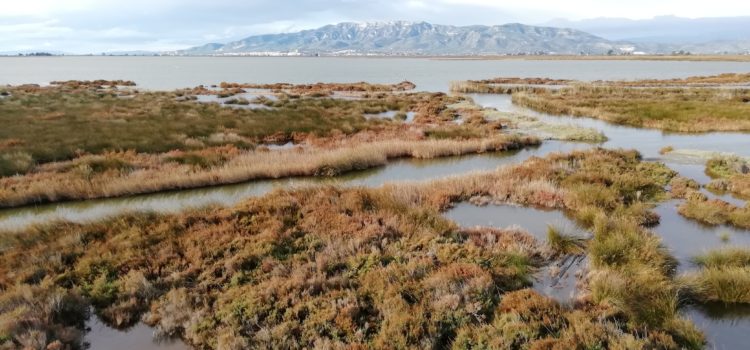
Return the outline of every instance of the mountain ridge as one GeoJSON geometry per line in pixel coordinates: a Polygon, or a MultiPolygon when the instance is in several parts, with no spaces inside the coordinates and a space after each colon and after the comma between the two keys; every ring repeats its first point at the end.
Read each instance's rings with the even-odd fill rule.
{"type": "Polygon", "coordinates": [[[177,55],[226,55],[292,53],[303,55],[364,55],[371,54],[398,55],[477,55],[500,54],[589,54],[593,55],[636,50],[632,43],[612,41],[575,29],[535,26],[516,23],[489,26],[481,25],[462,26],[442,25],[425,22],[391,21],[387,22],[345,22],[292,33],[269,34],[257,35],[224,44],[213,43],[172,52],[177,55]]]}

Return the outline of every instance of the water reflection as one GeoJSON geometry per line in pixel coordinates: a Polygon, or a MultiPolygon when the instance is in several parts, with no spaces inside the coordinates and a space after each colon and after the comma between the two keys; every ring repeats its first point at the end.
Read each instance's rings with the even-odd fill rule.
{"type": "Polygon", "coordinates": [[[87,323],[89,330],[84,338],[84,342],[88,343],[88,349],[95,350],[185,350],[191,349],[184,342],[179,339],[160,338],[154,337],[153,330],[143,323],[139,323],[132,327],[126,330],[117,330],[106,325],[97,317],[94,314],[87,323]]]}
{"type": "Polygon", "coordinates": [[[484,170],[493,170],[503,165],[520,163],[531,156],[543,156],[553,152],[564,152],[591,147],[591,145],[560,142],[546,142],[540,146],[515,151],[480,154],[432,159],[401,159],[392,161],[387,166],[351,173],[333,178],[293,178],[245,182],[245,183],[118,198],[58,203],[0,210],[0,231],[12,231],[19,230],[34,224],[42,224],[59,220],[81,223],[93,221],[129,212],[144,212],[173,213],[212,205],[231,206],[249,197],[258,196],[277,188],[287,188],[323,184],[334,184],[348,186],[363,186],[376,187],[389,182],[426,180],[484,170]]]}
{"type": "Polygon", "coordinates": [[[750,134],[721,132],[694,134],[665,133],[659,130],[638,128],[621,125],[617,125],[593,118],[581,118],[565,116],[554,116],[544,113],[537,112],[512,104],[512,95],[469,94],[481,106],[496,108],[505,112],[527,114],[538,118],[544,122],[552,124],[569,124],[596,129],[602,132],[608,137],[608,141],[601,145],[606,148],[619,149],[637,149],[645,159],[661,160],[662,156],[658,153],[664,146],[671,146],[677,149],[694,149],[698,148],[703,151],[724,152],[735,153],[742,156],[750,156],[750,134]]]}
{"type": "MultiPolygon", "coordinates": [[[[609,139],[602,146],[610,148],[637,149],[646,160],[661,161],[684,177],[691,178],[704,185],[711,180],[705,173],[705,164],[661,156],[659,152],[664,146],[671,146],[677,149],[694,149],[698,148],[702,151],[728,152],[747,157],[750,153],[750,135],[745,133],[676,134],[647,129],[642,129],[611,124],[597,119],[554,116],[536,112],[513,105],[510,95],[471,95],[477,103],[486,107],[492,107],[505,112],[529,114],[549,123],[562,123],[594,128],[603,132],[609,139]]],[[[654,230],[679,263],[677,272],[684,272],[693,269],[690,259],[709,250],[729,245],[750,248],[750,231],[726,226],[707,226],[681,216],[676,210],[681,201],[673,200],[659,205],[654,211],[661,216],[661,222],[654,230]]],[[[710,347],[717,349],[734,349],[747,348],[747,335],[750,330],[750,314],[748,307],[732,305],[702,305],[688,307],[682,312],[706,333],[710,347]]],[[[713,194],[702,188],[702,192],[711,198],[718,198],[739,206],[745,206],[746,200],[727,194],[713,194]]]]}
{"type": "Polygon", "coordinates": [[[707,305],[698,305],[686,307],[682,312],[706,333],[709,349],[725,350],[744,349],[748,348],[748,336],[750,333],[750,305],[732,304],[711,304],[707,305]]]}
{"type": "Polygon", "coordinates": [[[278,83],[354,82],[363,81],[388,84],[408,80],[416,84],[419,91],[448,91],[450,82],[471,79],[486,79],[492,77],[543,77],[580,80],[659,79],[713,75],[729,72],[741,73],[750,72],[750,62],[717,62],[610,60],[593,61],[589,60],[532,60],[523,58],[503,60],[467,60],[416,58],[305,57],[70,57],[48,57],[42,60],[4,56],[0,65],[0,84],[20,84],[66,80],[123,79],[135,81],[143,89],[172,89],[229,82],[278,83]]]}
{"type": "MultiPolygon", "coordinates": [[[[466,203],[461,203],[444,213],[445,217],[454,221],[462,227],[470,227],[479,226],[499,228],[506,228],[510,226],[519,226],[530,233],[540,241],[546,241],[548,226],[559,228],[563,232],[584,237],[589,236],[586,232],[573,222],[569,217],[559,210],[548,210],[537,208],[508,205],[499,205],[477,206],[466,203]]],[[[533,288],[542,294],[550,297],[565,305],[571,305],[574,301],[577,294],[578,281],[587,265],[586,260],[579,257],[568,257],[544,267],[536,274],[533,288]]]]}
{"type": "Polygon", "coordinates": [[[695,256],[710,250],[730,245],[750,248],[750,231],[722,225],[718,226],[708,226],[686,218],[677,212],[678,200],[672,200],[661,204],[654,210],[661,218],[660,224],[653,229],[661,238],[672,254],[680,263],[677,271],[682,272],[690,270],[692,266],[690,259],[695,256]]]}

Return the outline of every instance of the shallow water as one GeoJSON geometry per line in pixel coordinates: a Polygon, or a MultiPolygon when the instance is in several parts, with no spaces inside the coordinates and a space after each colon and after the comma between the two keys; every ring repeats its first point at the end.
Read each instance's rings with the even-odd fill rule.
{"type": "Polygon", "coordinates": [[[661,204],[654,210],[661,218],[661,223],[652,230],[660,235],[664,244],[679,263],[678,272],[688,271],[695,267],[690,263],[691,258],[713,249],[729,246],[737,246],[750,248],[750,231],[722,225],[716,226],[710,226],[685,218],[677,212],[678,200],[672,200],[661,204]],[[724,236],[728,237],[727,241],[724,236]]]}
{"type": "Polygon", "coordinates": [[[561,211],[511,205],[494,205],[478,206],[466,203],[461,203],[445,212],[444,216],[463,227],[483,226],[487,227],[502,228],[517,225],[531,233],[537,240],[546,241],[548,228],[552,226],[560,229],[565,232],[581,235],[585,235],[585,231],[578,227],[572,220],[561,211]]]}
{"type": "Polygon", "coordinates": [[[750,306],[746,305],[734,305],[714,304],[688,307],[682,312],[699,327],[705,331],[707,339],[709,343],[708,349],[724,350],[748,349],[748,336],[750,333],[750,306]]]}
{"type": "MultiPolygon", "coordinates": [[[[549,123],[562,123],[595,128],[603,132],[610,139],[602,145],[608,148],[637,149],[645,159],[663,162],[682,176],[694,179],[703,186],[711,180],[705,173],[705,164],[660,156],[659,151],[662,147],[671,146],[677,149],[696,149],[719,152],[730,152],[743,156],[750,155],[750,134],[738,133],[674,134],[654,130],[615,125],[597,119],[560,116],[553,116],[528,110],[512,104],[511,95],[471,95],[478,104],[507,112],[529,114],[549,123]]],[[[750,231],[726,226],[708,226],[681,216],[677,211],[680,200],[672,200],[661,204],[654,210],[661,218],[660,223],[653,231],[661,237],[663,243],[678,261],[678,274],[695,268],[691,263],[691,258],[709,250],[729,245],[750,248],[750,231]]],[[[705,333],[709,342],[709,347],[719,349],[737,349],[746,347],[747,330],[750,326],[750,311],[740,306],[720,307],[703,305],[686,308],[683,313],[697,324],[705,333]],[[741,308],[745,311],[737,312],[741,308]]],[[[701,189],[710,198],[718,198],[739,206],[744,206],[747,201],[728,195],[717,195],[701,189]]]]}
{"type": "Polygon", "coordinates": [[[257,146],[260,147],[264,147],[270,150],[286,150],[296,148],[294,147],[299,147],[303,148],[306,146],[303,144],[295,144],[294,142],[290,141],[289,142],[282,144],[261,144],[257,146]]]}
{"type": "Polygon", "coordinates": [[[500,77],[544,77],[564,79],[591,80],[674,78],[701,75],[712,75],[730,72],[750,72],[750,62],[625,61],[505,60],[448,60],[421,58],[357,58],[335,57],[303,58],[263,57],[91,57],[0,57],[0,84],[42,83],[57,80],[125,79],[135,81],[140,87],[150,89],[171,89],[216,84],[223,82],[276,83],[355,82],[392,83],[408,80],[414,82],[419,90],[430,91],[447,91],[451,81],[500,77]]]}
{"type": "Polygon", "coordinates": [[[485,170],[493,170],[502,165],[519,163],[531,156],[543,156],[553,152],[566,152],[576,149],[585,149],[592,145],[558,142],[546,142],[540,146],[528,148],[519,151],[501,152],[432,159],[401,159],[392,161],[386,166],[355,172],[332,178],[299,178],[253,181],[237,184],[117,198],[57,203],[0,210],[0,231],[16,231],[33,224],[40,224],[61,220],[81,223],[93,221],[127,212],[147,211],[151,212],[170,213],[213,205],[230,206],[250,197],[262,195],[276,188],[322,184],[336,184],[350,186],[363,186],[376,187],[390,182],[427,180],[485,170]]]}
{"type": "MultiPolygon", "coordinates": [[[[540,241],[546,241],[548,227],[552,226],[559,229],[563,232],[584,237],[588,236],[587,232],[579,227],[561,211],[510,205],[497,205],[477,206],[466,203],[461,203],[445,212],[444,216],[463,227],[483,226],[503,229],[508,227],[517,226],[527,231],[540,241]]],[[[557,261],[539,271],[535,276],[533,288],[542,294],[550,297],[565,305],[570,305],[574,301],[577,291],[578,273],[587,265],[584,259],[567,259],[562,261],[557,261]],[[557,271],[561,271],[558,276],[557,271]]]]}
{"type": "Polygon", "coordinates": [[[87,323],[87,327],[91,329],[86,335],[84,339],[89,345],[88,349],[94,350],[186,350],[191,348],[179,339],[168,339],[154,338],[152,329],[143,323],[139,323],[131,328],[124,330],[118,330],[110,327],[101,322],[94,314],[87,323]]]}
{"type": "Polygon", "coordinates": [[[698,149],[706,151],[723,152],[729,152],[744,156],[750,156],[750,133],[730,133],[720,132],[697,134],[689,134],[667,133],[654,129],[646,129],[612,124],[598,119],[563,116],[554,116],[544,113],[535,112],[519,106],[513,105],[511,95],[477,94],[469,94],[477,103],[483,106],[496,108],[500,111],[527,114],[538,118],[544,122],[552,124],[569,124],[596,129],[603,132],[608,138],[603,147],[615,149],[637,149],[645,159],[670,161],[658,153],[664,146],[671,146],[677,149],[698,149]]]}
{"type": "MultiPolygon", "coordinates": [[[[0,58],[0,84],[42,83],[54,80],[81,79],[127,79],[136,81],[142,89],[169,89],[213,84],[223,81],[265,83],[288,82],[295,83],[368,81],[375,83],[390,83],[406,80],[416,83],[419,91],[447,91],[450,81],[504,76],[539,77],[586,80],[612,79],[672,78],[733,72],[750,72],[750,62],[576,61],[540,61],[506,60],[500,61],[379,58],[264,58],[158,57],[53,57],[24,58],[0,58]]],[[[479,170],[490,170],[502,165],[519,163],[531,156],[543,156],[551,152],[589,148],[593,145],[546,141],[542,146],[519,151],[430,160],[397,160],[384,167],[353,173],[334,179],[290,179],[252,182],[243,184],[121,198],[56,204],[0,211],[0,231],[53,220],[89,221],[136,210],[171,212],[209,205],[232,205],[250,196],[256,196],[277,188],[330,182],[348,185],[378,186],[391,181],[431,179],[479,170]]],[[[667,159],[658,154],[662,147],[671,146],[677,149],[694,149],[750,155],[750,135],[741,133],[673,134],[610,124],[596,119],[550,116],[513,106],[509,95],[472,95],[480,104],[500,110],[534,115],[546,122],[571,124],[598,129],[609,138],[603,147],[637,149],[647,160],[662,160],[673,169],[704,184],[708,181],[701,166],[667,159]]],[[[655,230],[680,262],[681,271],[690,269],[689,258],[705,250],[727,244],[720,238],[724,232],[729,232],[729,244],[750,245],[750,232],[724,227],[705,227],[676,213],[676,200],[655,208],[663,221],[655,230]]],[[[719,349],[745,348],[750,322],[750,312],[744,308],[688,307],[683,312],[705,330],[712,346],[719,349]]],[[[457,206],[455,211],[446,214],[467,225],[495,225],[520,224],[541,237],[546,230],[546,219],[567,221],[560,212],[540,212],[536,209],[482,208],[457,206]]],[[[116,344],[129,344],[125,348],[152,348],[151,331],[142,324],[126,333],[110,330],[97,330],[90,333],[92,349],[104,348],[113,349],[116,344]],[[117,340],[127,333],[126,340],[117,340]]],[[[567,275],[565,288],[558,288],[541,278],[534,287],[560,300],[574,294],[567,275]]],[[[741,202],[730,196],[722,196],[728,201],[741,202]]]]}
{"type": "MultiPolygon", "coordinates": [[[[372,114],[366,114],[364,118],[371,119],[387,119],[394,120],[399,111],[387,111],[382,113],[372,114]]],[[[402,121],[406,123],[412,123],[417,113],[413,112],[406,112],[406,118],[402,121]]]]}
{"type": "Polygon", "coordinates": [[[274,100],[278,99],[275,95],[262,92],[247,92],[225,97],[220,97],[216,95],[195,95],[196,102],[203,103],[217,103],[224,107],[242,109],[272,109],[272,108],[263,104],[253,103],[258,97],[264,97],[270,100],[274,100]],[[231,103],[226,103],[229,101],[241,98],[251,102],[247,104],[231,103]]]}

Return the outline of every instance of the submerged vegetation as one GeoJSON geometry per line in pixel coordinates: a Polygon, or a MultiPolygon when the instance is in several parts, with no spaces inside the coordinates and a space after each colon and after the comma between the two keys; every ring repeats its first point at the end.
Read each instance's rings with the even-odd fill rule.
{"type": "MultiPolygon", "coordinates": [[[[174,215],[132,214],[89,225],[60,223],[4,235],[0,249],[0,339],[6,348],[22,348],[33,334],[45,334],[44,342],[78,346],[81,337],[66,328],[82,321],[83,313],[65,313],[69,318],[57,318],[54,310],[32,323],[15,317],[34,305],[42,305],[49,292],[68,296],[58,307],[79,310],[79,295],[106,323],[123,328],[142,318],[162,333],[178,335],[197,348],[236,349],[254,347],[310,348],[314,347],[421,348],[700,348],[704,342],[699,330],[679,316],[679,287],[672,277],[675,263],[652,233],[642,226],[652,203],[667,197],[663,188],[675,174],[659,164],[641,162],[636,152],[596,150],[531,159],[522,164],[493,171],[420,183],[395,184],[376,189],[321,187],[276,191],[229,209],[209,209],[174,215]],[[568,210],[593,235],[584,248],[591,262],[585,292],[572,307],[565,307],[528,289],[532,271],[548,262],[547,247],[519,229],[463,229],[443,218],[439,211],[476,196],[488,196],[494,200],[568,210]],[[16,298],[19,288],[45,290],[16,298]]],[[[569,253],[581,252],[580,241],[556,233],[555,247],[569,253]]]]}
{"type": "Polygon", "coordinates": [[[720,88],[725,85],[739,85],[743,87],[750,84],[750,74],[724,74],[716,76],[664,80],[574,82],[543,79],[535,85],[531,85],[535,79],[499,79],[479,81],[456,82],[451,85],[452,91],[467,93],[513,93],[513,103],[532,109],[552,114],[593,117],[614,123],[680,132],[734,131],[750,131],[750,89],[741,88],[733,89],[720,88]],[[529,81],[523,85],[515,85],[514,81],[529,81]],[[548,85],[564,85],[551,90],[548,85]]]}

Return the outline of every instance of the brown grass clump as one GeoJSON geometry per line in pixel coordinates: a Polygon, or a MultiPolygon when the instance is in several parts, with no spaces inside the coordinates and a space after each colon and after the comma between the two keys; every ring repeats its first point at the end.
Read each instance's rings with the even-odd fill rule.
{"type": "Polygon", "coordinates": [[[581,255],[585,254],[586,238],[562,232],[560,229],[553,226],[548,226],[547,233],[547,243],[550,247],[553,253],[559,256],[576,255],[581,255]]]}
{"type": "Polygon", "coordinates": [[[659,151],[659,154],[664,155],[669,153],[675,150],[673,146],[664,146],[666,147],[662,147],[659,151]]]}
{"type": "Polygon", "coordinates": [[[702,255],[693,258],[693,263],[701,267],[711,268],[728,267],[750,267],[750,249],[738,247],[729,247],[710,251],[702,255]]]}
{"type": "MultiPolygon", "coordinates": [[[[115,326],[127,326],[150,304],[147,322],[157,325],[161,332],[180,335],[197,346],[212,346],[219,337],[223,343],[309,345],[326,339],[352,344],[362,343],[413,346],[426,342],[449,342],[454,328],[491,318],[499,293],[529,285],[529,270],[541,260],[541,250],[529,234],[517,231],[477,230],[462,232],[431,209],[407,206],[381,191],[325,188],[292,192],[280,191],[248,202],[234,209],[175,216],[130,216],[99,224],[57,226],[66,231],[49,236],[41,232],[32,233],[36,238],[71,254],[70,259],[43,266],[34,273],[39,276],[66,276],[72,285],[79,286],[104,320],[115,326]],[[425,249],[402,249],[425,244],[425,249]],[[80,239],[71,239],[74,232],[81,232],[80,239]]],[[[3,268],[22,272],[23,259],[17,253],[3,253],[3,268]]],[[[25,248],[42,251],[42,246],[34,245],[25,248]]],[[[2,286],[11,282],[3,273],[2,286]]],[[[17,333],[7,334],[15,343],[17,333]]]]}
{"type": "Polygon", "coordinates": [[[691,272],[681,277],[681,281],[689,291],[689,296],[696,301],[704,303],[713,302],[736,303],[750,303],[750,252],[747,248],[729,247],[710,251],[693,259],[694,263],[701,268],[697,271],[691,272]]]}
{"type": "MultiPolygon", "coordinates": [[[[263,103],[268,109],[232,109],[213,103],[200,103],[178,97],[192,96],[189,91],[132,93],[126,99],[109,89],[101,88],[109,82],[67,82],[51,87],[26,86],[10,87],[13,93],[0,107],[0,123],[5,117],[9,123],[0,132],[0,207],[66,200],[100,198],[292,176],[327,176],[384,165],[388,159],[403,157],[427,158],[504,150],[539,144],[535,138],[498,135],[498,125],[486,122],[457,125],[453,123],[458,111],[448,107],[464,99],[439,93],[393,93],[389,91],[409,88],[407,83],[385,86],[354,84],[290,85],[286,88],[309,90],[321,86],[349,91],[366,90],[361,99],[302,98],[292,99],[284,95],[274,102],[267,98],[263,103]],[[365,118],[365,114],[380,113],[389,111],[416,112],[413,123],[365,118]],[[283,144],[289,142],[311,146],[269,153],[263,144],[283,144]],[[23,117],[28,123],[14,122],[23,117]],[[368,96],[370,90],[381,91],[368,96]]],[[[250,103],[237,97],[232,103],[250,103]]],[[[224,90],[241,88],[230,84],[224,90]]]]}
{"type": "Polygon", "coordinates": [[[611,81],[586,82],[506,78],[477,81],[455,82],[451,84],[451,91],[465,93],[498,93],[513,94],[513,102],[524,107],[551,114],[590,117],[606,120],[613,123],[681,132],[738,131],[750,131],[750,106],[746,101],[750,100],[748,89],[735,90],[716,88],[725,85],[750,84],[750,74],[723,74],[714,76],[664,80],[611,81]],[[572,85],[558,89],[541,88],[535,85],[559,85],[572,85]]]}
{"type": "Polygon", "coordinates": [[[718,199],[708,200],[704,197],[702,198],[693,198],[684,202],[678,208],[678,212],[684,216],[709,225],[730,225],[741,228],[750,229],[750,207],[741,208],[726,202],[718,199]]]}
{"type": "Polygon", "coordinates": [[[78,291],[59,287],[53,280],[39,276],[26,276],[30,278],[26,283],[12,286],[5,286],[0,295],[0,344],[3,348],[34,349],[46,349],[51,345],[61,349],[63,344],[77,348],[82,348],[84,322],[88,317],[88,304],[80,295],[78,291]]]}
{"type": "Polygon", "coordinates": [[[700,184],[696,181],[692,179],[679,176],[677,176],[670,181],[670,191],[672,195],[676,198],[680,198],[685,199],[699,195],[703,195],[699,192],[700,188],[700,184]]]}
{"type": "Polygon", "coordinates": [[[534,89],[526,86],[557,86],[568,85],[577,82],[570,80],[542,78],[493,78],[495,79],[456,81],[450,83],[450,91],[458,93],[484,93],[507,94],[517,91],[522,91],[526,89],[534,89]]]}
{"type": "MultiPolygon", "coordinates": [[[[505,346],[513,348],[538,347],[676,347],[697,348],[702,342],[699,332],[676,316],[675,288],[668,274],[668,256],[659,248],[658,240],[637,224],[628,208],[639,203],[649,203],[664,197],[663,187],[673,175],[659,164],[641,163],[635,152],[597,150],[532,159],[518,166],[426,183],[398,184],[376,189],[322,187],[273,192],[229,209],[210,209],[174,215],[133,214],[87,225],[60,223],[5,236],[0,246],[0,300],[9,295],[13,286],[35,286],[45,279],[55,281],[62,290],[79,291],[108,324],[124,326],[142,316],[162,333],[178,335],[198,348],[257,347],[311,348],[315,346],[384,348],[505,346]],[[592,297],[584,299],[572,310],[528,290],[530,273],[544,263],[545,247],[520,230],[460,229],[442,217],[438,210],[476,195],[491,196],[494,200],[543,205],[592,214],[588,225],[595,233],[587,250],[592,263],[592,297]],[[589,199],[582,194],[593,189],[598,195],[589,199]]],[[[4,346],[19,347],[24,338],[11,317],[9,331],[0,332],[4,346]]],[[[54,334],[44,341],[76,345],[54,334]]],[[[49,318],[43,327],[58,327],[61,322],[49,318]]],[[[33,293],[31,299],[43,298],[41,293],[33,293]]]]}
{"type": "Polygon", "coordinates": [[[696,76],[684,78],[668,79],[621,80],[615,81],[598,80],[589,83],[581,81],[561,79],[539,78],[514,78],[502,77],[490,79],[460,81],[451,83],[451,91],[466,93],[510,93],[514,91],[523,91],[523,86],[550,86],[581,85],[590,84],[596,86],[623,87],[636,87],[641,88],[652,87],[717,87],[729,85],[737,85],[744,86],[750,84],[750,74],[734,73],[726,73],[713,76],[696,76]]]}
{"type": "Polygon", "coordinates": [[[717,157],[709,159],[706,165],[706,173],[714,179],[706,187],[718,192],[730,192],[738,196],[745,198],[750,198],[750,166],[746,160],[738,157],[717,157]]]}
{"type": "Polygon", "coordinates": [[[725,73],[712,76],[694,76],[685,78],[665,79],[651,79],[628,81],[594,81],[595,84],[638,87],[659,87],[674,86],[681,87],[686,86],[703,87],[707,87],[738,84],[743,85],[750,84],[750,74],[744,73],[725,73]]]}
{"type": "Polygon", "coordinates": [[[116,87],[120,86],[127,87],[132,87],[137,86],[135,82],[127,80],[100,80],[82,81],[78,80],[58,81],[53,81],[49,84],[75,89],[88,89],[92,88],[96,89],[100,89],[105,86],[110,87],[116,87]]]}
{"type": "Polygon", "coordinates": [[[682,280],[688,289],[691,297],[697,301],[707,303],[712,302],[735,303],[750,303],[750,268],[746,267],[722,267],[720,268],[705,268],[696,272],[690,273],[682,277],[682,280]]]}
{"type": "Polygon", "coordinates": [[[232,147],[228,147],[189,152],[171,152],[162,156],[130,153],[113,153],[102,156],[88,156],[26,176],[0,179],[0,206],[14,206],[32,203],[77,199],[101,198],[242,182],[251,180],[301,176],[333,176],[356,170],[361,170],[385,165],[391,159],[407,157],[423,159],[516,149],[530,145],[536,145],[539,141],[535,138],[502,135],[490,138],[463,140],[417,140],[409,141],[393,140],[369,142],[329,149],[314,148],[273,151],[245,151],[232,147]]]}
{"type": "Polygon", "coordinates": [[[218,86],[225,90],[240,89],[263,89],[275,91],[283,91],[294,94],[307,95],[319,94],[328,96],[333,92],[391,92],[398,91],[400,92],[412,90],[417,86],[413,83],[408,81],[404,81],[396,84],[373,84],[365,82],[351,83],[331,83],[299,84],[279,83],[271,84],[247,84],[223,82],[218,86]]]}
{"type": "MultiPolygon", "coordinates": [[[[241,108],[227,108],[217,103],[199,103],[188,97],[194,97],[189,90],[139,92],[131,89],[105,88],[99,85],[118,82],[67,82],[47,87],[31,86],[14,86],[6,88],[8,94],[0,105],[0,121],[4,126],[0,131],[0,156],[7,158],[14,154],[31,159],[31,165],[72,159],[82,154],[98,154],[108,151],[122,151],[133,150],[140,153],[160,153],[176,150],[186,151],[228,145],[244,148],[251,148],[270,136],[281,134],[288,138],[298,135],[321,137],[337,133],[352,134],[364,130],[390,128],[395,129],[401,124],[378,120],[368,120],[364,114],[391,111],[427,110],[421,118],[431,120],[438,117],[429,115],[429,111],[460,101],[461,97],[451,97],[444,94],[385,92],[356,99],[310,98],[290,98],[285,95],[274,101],[268,100],[260,101],[266,108],[255,109],[241,108]],[[232,134],[232,138],[215,138],[216,134],[232,134]],[[425,110],[424,105],[436,106],[425,110]]],[[[0,177],[26,173],[32,169],[14,165],[7,159],[0,162],[0,177]]],[[[230,95],[240,91],[230,91],[230,95]]]]}
{"type": "Polygon", "coordinates": [[[750,106],[742,100],[747,97],[748,91],[703,88],[699,89],[665,88],[651,88],[645,89],[614,86],[603,86],[592,84],[582,85],[556,90],[543,90],[525,91],[514,93],[513,98],[514,103],[539,111],[553,114],[592,117],[619,124],[681,132],[738,131],[750,131],[750,121],[747,117],[750,106]]]}

